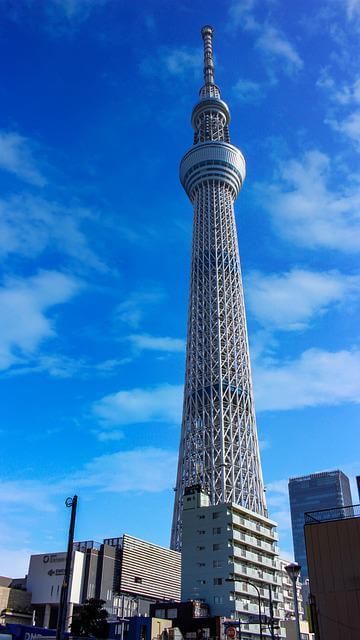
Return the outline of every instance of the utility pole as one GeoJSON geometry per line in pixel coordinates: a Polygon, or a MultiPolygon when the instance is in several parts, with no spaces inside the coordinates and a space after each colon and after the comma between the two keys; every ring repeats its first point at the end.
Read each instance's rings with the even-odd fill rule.
{"type": "Polygon", "coordinates": [[[70,580],[71,564],[73,552],[73,545],[77,503],[77,494],[72,497],[74,498],[68,497],[65,502],[66,507],[71,508],[71,514],[68,538],[68,542],[66,558],[65,573],[61,589],[59,607],[56,635],[56,640],[63,640],[67,616],[69,583],[70,580]]]}

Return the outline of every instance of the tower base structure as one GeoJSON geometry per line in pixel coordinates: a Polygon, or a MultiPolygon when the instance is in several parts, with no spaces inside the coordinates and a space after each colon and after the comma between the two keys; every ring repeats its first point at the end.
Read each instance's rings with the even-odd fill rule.
{"type": "MultiPolygon", "coordinates": [[[[281,569],[277,543],[276,523],[268,518],[233,503],[210,504],[209,496],[198,484],[185,490],[182,518],[183,523],[181,597],[182,601],[200,599],[209,604],[211,615],[224,617],[236,626],[241,619],[241,638],[254,640],[260,638],[259,613],[259,603],[262,617],[262,638],[270,637],[269,620],[273,618],[275,626],[279,627],[281,619],[285,617],[281,569]]],[[[284,630],[277,629],[278,637],[284,637],[284,630]]]]}

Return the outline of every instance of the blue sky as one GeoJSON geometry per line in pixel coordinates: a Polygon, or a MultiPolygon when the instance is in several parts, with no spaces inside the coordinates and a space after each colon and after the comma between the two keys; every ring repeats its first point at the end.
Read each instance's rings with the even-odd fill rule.
{"type": "Polygon", "coordinates": [[[207,22],[215,26],[216,79],[232,112],[231,141],[245,152],[248,176],[237,203],[236,212],[245,287],[259,433],[270,514],[279,522],[281,551],[291,553],[287,492],[287,477],[339,467],[353,477],[360,469],[358,413],[360,352],[358,345],[360,162],[359,0],[291,0],[192,1],[30,0],[0,1],[1,124],[0,129],[0,258],[2,262],[0,337],[1,396],[0,575],[23,575],[29,553],[64,549],[69,514],[63,503],[67,495],[80,494],[76,538],[99,540],[125,532],[166,545],[169,540],[182,400],[192,214],[192,208],[178,181],[178,163],[192,143],[190,116],[202,82],[200,27],[207,22]]]}

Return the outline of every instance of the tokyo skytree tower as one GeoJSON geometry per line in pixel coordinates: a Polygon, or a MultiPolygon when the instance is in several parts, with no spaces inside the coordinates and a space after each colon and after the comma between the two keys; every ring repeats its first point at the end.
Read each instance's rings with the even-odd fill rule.
{"type": "Polygon", "coordinates": [[[212,45],[213,27],[205,26],[202,30],[204,45],[204,84],[200,91],[200,99],[193,109],[191,122],[195,132],[193,145],[183,158],[180,167],[181,182],[194,207],[193,235],[185,381],[182,425],[171,541],[172,549],[181,549],[181,519],[184,490],[190,485],[201,484],[209,492],[211,504],[233,502],[266,516],[266,506],[259,451],[253,395],[243,290],[234,209],[234,203],[245,178],[245,161],[241,152],[230,143],[229,132],[230,113],[227,104],[221,100],[219,88],[214,82],[214,67],[212,45]]]}

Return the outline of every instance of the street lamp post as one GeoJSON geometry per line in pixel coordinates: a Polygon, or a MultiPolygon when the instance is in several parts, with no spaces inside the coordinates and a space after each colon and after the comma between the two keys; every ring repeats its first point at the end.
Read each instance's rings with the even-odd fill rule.
{"type": "Polygon", "coordinates": [[[68,538],[68,543],[66,557],[65,573],[61,589],[56,634],[56,640],[63,640],[64,633],[67,622],[68,601],[68,597],[72,558],[75,523],[76,518],[77,500],[77,494],[72,497],[70,497],[65,500],[66,507],[71,508],[71,514],[68,538]]]}
{"type": "MultiPolygon", "coordinates": [[[[251,586],[256,590],[258,598],[259,621],[260,633],[260,640],[263,640],[262,627],[262,623],[261,602],[261,596],[259,588],[253,583],[245,579],[241,578],[241,582],[243,582],[250,585],[251,586]]],[[[233,579],[225,579],[226,582],[235,582],[235,578],[231,578],[233,579]]],[[[241,622],[239,618],[239,622],[240,636],[241,638],[241,622]]]]}
{"type": "Polygon", "coordinates": [[[293,588],[293,593],[295,613],[296,631],[297,640],[301,640],[300,624],[299,613],[298,601],[297,588],[297,581],[301,568],[300,564],[293,562],[286,566],[285,568],[292,582],[293,588]]]}

